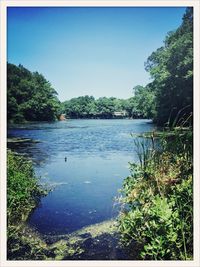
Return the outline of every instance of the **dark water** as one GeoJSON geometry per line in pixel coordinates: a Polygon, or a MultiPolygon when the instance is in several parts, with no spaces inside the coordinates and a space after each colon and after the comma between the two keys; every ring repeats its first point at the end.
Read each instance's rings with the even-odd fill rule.
{"type": "Polygon", "coordinates": [[[18,125],[8,130],[8,137],[15,137],[28,138],[38,142],[28,142],[16,144],[11,143],[7,145],[33,159],[37,175],[41,176],[41,182],[46,183],[55,189],[42,199],[40,205],[32,214],[29,221],[30,225],[35,227],[40,232],[44,234],[62,234],[69,233],[91,224],[98,223],[116,216],[119,208],[114,198],[119,195],[118,190],[122,185],[123,179],[129,175],[128,163],[137,159],[134,144],[134,138],[129,134],[151,131],[154,127],[149,120],[70,120],[66,121],[51,123],[34,123],[23,125],[18,125]]]}

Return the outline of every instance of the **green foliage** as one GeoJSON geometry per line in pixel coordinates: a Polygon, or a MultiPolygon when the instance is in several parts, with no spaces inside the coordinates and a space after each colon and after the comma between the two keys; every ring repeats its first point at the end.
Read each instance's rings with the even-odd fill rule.
{"type": "Polygon", "coordinates": [[[8,259],[21,259],[21,257],[26,258],[26,254],[30,256],[30,259],[35,254],[35,258],[41,259],[42,255],[40,258],[42,247],[38,246],[41,242],[38,238],[34,239],[29,238],[29,234],[24,231],[23,221],[24,223],[30,213],[35,207],[39,201],[41,197],[47,193],[39,184],[38,180],[35,175],[33,169],[32,164],[23,157],[16,155],[9,151],[8,152],[8,158],[7,181],[7,219],[8,225],[7,229],[8,247],[8,259]]]}
{"type": "Polygon", "coordinates": [[[179,128],[174,130],[174,136],[164,135],[159,145],[155,149],[154,136],[152,132],[152,143],[151,147],[143,142],[137,145],[140,156],[139,164],[130,164],[131,175],[125,179],[122,191],[124,195],[123,200],[125,207],[119,218],[119,228],[124,245],[131,247],[133,241],[136,240],[141,244],[141,251],[140,255],[143,259],[166,260],[183,260],[192,259],[193,253],[193,210],[192,155],[192,134],[191,129],[187,130],[179,128]]]}
{"type": "Polygon", "coordinates": [[[32,165],[30,161],[25,160],[25,158],[18,155],[13,154],[12,152],[8,151],[8,161],[7,178],[8,176],[7,185],[8,190],[7,193],[7,201],[8,219],[8,223],[13,224],[23,221],[36,204],[40,197],[45,191],[39,186],[37,178],[35,176],[34,171],[32,165]]]}
{"type": "Polygon", "coordinates": [[[148,118],[153,118],[155,115],[155,95],[151,88],[147,86],[145,87],[138,85],[133,88],[134,94],[134,103],[132,112],[138,114],[140,114],[141,117],[148,118]]]}
{"type": "MultiPolygon", "coordinates": [[[[166,123],[171,124],[177,117],[185,119],[187,117],[192,114],[193,108],[192,102],[193,102],[193,8],[187,8],[181,26],[175,31],[168,34],[164,42],[164,46],[154,51],[148,59],[146,65],[146,70],[150,72],[151,77],[153,78],[153,82],[148,85],[155,94],[156,110],[155,120],[158,124],[162,125],[166,123]]],[[[192,123],[192,116],[188,122],[192,123]]]]}
{"type": "Polygon", "coordinates": [[[90,96],[81,96],[79,97],[70,99],[72,100],[64,101],[66,102],[62,103],[63,107],[63,113],[64,111],[66,115],[71,118],[89,118],[95,116],[95,115],[97,112],[97,108],[95,102],[94,97],[90,96]]]}
{"type": "Polygon", "coordinates": [[[42,75],[37,72],[33,72],[33,73],[26,69],[21,65],[17,66],[7,63],[7,87],[8,121],[11,122],[36,121],[50,121],[55,120],[59,112],[60,105],[57,95],[56,91],[52,88],[50,83],[42,75]]]}
{"type": "Polygon", "coordinates": [[[106,98],[108,97],[103,97],[96,99],[92,96],[82,96],[66,101],[62,103],[62,110],[66,115],[67,117],[74,118],[98,118],[107,119],[116,118],[115,112],[121,112],[125,114],[120,117],[139,118],[151,118],[154,113],[154,96],[152,92],[147,88],[140,87],[143,89],[141,90],[137,90],[135,96],[128,99],[118,99],[114,97],[106,98]]]}

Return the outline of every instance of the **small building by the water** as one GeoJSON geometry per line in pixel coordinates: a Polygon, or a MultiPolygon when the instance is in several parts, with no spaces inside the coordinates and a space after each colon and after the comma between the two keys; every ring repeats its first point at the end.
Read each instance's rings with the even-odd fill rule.
{"type": "Polygon", "coordinates": [[[65,114],[61,114],[59,118],[60,121],[66,120],[66,115],[65,114]]]}
{"type": "Polygon", "coordinates": [[[127,112],[124,110],[122,111],[116,111],[112,114],[116,117],[126,117],[127,116],[127,112]]]}

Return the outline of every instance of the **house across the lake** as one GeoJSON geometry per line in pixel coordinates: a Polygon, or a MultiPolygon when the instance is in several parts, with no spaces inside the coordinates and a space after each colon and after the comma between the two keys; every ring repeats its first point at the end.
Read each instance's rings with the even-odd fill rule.
{"type": "Polygon", "coordinates": [[[66,120],[66,115],[65,114],[61,114],[59,118],[60,121],[66,120]]]}
{"type": "Polygon", "coordinates": [[[122,111],[115,111],[113,114],[113,116],[118,117],[126,117],[127,116],[127,112],[124,110],[122,111]]]}

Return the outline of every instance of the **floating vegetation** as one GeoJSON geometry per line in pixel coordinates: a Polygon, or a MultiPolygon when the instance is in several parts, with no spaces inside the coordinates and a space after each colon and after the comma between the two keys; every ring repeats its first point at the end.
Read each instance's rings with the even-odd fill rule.
{"type": "Polygon", "coordinates": [[[44,236],[44,238],[48,244],[50,250],[53,250],[56,255],[54,259],[57,260],[91,260],[89,259],[98,260],[136,259],[137,258],[138,250],[137,244],[135,244],[135,250],[131,252],[122,246],[119,240],[119,236],[116,225],[116,221],[112,220],[109,220],[104,222],[96,224],[91,225],[83,228],[70,234],[66,235],[44,236]]]}
{"type": "Polygon", "coordinates": [[[37,140],[36,140],[28,138],[22,138],[14,137],[16,138],[12,137],[14,138],[7,138],[7,142],[10,143],[38,143],[41,141],[37,140]]]}

